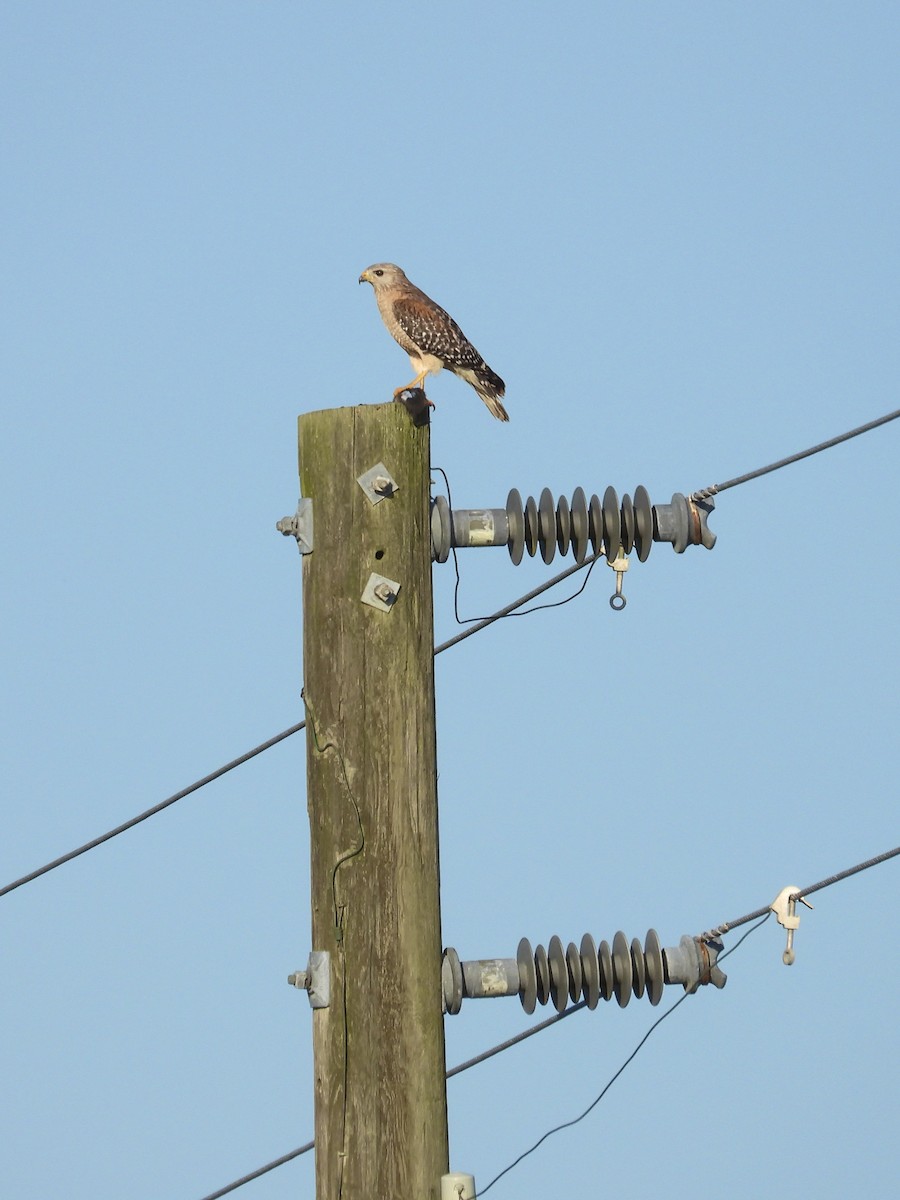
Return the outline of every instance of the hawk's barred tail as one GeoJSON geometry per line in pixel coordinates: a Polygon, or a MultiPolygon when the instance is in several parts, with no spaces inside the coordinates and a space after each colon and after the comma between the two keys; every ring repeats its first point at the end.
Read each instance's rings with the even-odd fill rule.
{"type": "Polygon", "coordinates": [[[473,371],[474,378],[471,383],[494,417],[505,422],[509,422],[509,416],[500,399],[505,393],[505,385],[503,380],[484,363],[473,371]]]}

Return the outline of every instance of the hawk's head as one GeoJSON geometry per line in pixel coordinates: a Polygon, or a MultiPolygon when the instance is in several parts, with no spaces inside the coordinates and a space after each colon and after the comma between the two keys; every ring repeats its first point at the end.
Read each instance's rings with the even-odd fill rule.
{"type": "Polygon", "coordinates": [[[403,282],[408,282],[403,270],[394,264],[388,263],[377,263],[364,270],[359,278],[359,283],[366,282],[370,283],[376,291],[386,287],[393,286],[403,282]]]}

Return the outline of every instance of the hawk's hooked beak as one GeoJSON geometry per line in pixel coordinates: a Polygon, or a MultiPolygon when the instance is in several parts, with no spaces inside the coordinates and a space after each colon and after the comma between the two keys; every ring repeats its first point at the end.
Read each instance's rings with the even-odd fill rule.
{"type": "Polygon", "coordinates": [[[360,284],[364,282],[370,282],[368,271],[364,271],[360,276],[358,282],[360,284]]]}

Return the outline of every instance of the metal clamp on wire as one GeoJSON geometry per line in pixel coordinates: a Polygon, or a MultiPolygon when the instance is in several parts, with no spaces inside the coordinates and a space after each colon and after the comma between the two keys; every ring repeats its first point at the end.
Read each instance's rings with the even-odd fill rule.
{"type": "Polygon", "coordinates": [[[623,593],[623,584],[624,574],[629,568],[629,561],[621,546],[615,559],[607,565],[616,572],[616,580],[615,591],[609,600],[610,607],[616,611],[621,611],[627,605],[627,600],[623,593]]]}
{"type": "Polygon", "coordinates": [[[796,904],[798,900],[812,910],[813,906],[799,894],[799,889],[795,886],[789,886],[782,889],[770,906],[770,911],[775,914],[777,920],[787,931],[786,947],[782,957],[785,965],[792,965],[795,960],[793,945],[794,932],[799,926],[800,918],[796,911],[796,904]]]}

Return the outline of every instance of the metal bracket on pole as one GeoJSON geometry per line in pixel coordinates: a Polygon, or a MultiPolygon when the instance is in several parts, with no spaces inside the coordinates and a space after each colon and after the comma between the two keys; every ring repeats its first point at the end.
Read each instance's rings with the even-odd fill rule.
{"type": "Polygon", "coordinates": [[[373,572],[367,582],[361,597],[361,602],[384,612],[390,612],[397,600],[401,584],[388,578],[373,572]]]}
{"type": "Polygon", "coordinates": [[[309,956],[306,970],[296,972],[288,976],[288,983],[301,990],[307,990],[310,1006],[314,1009],[330,1007],[330,953],[326,951],[312,951],[309,956]]]}
{"type": "Polygon", "coordinates": [[[275,528],[285,536],[294,536],[301,554],[311,553],[313,549],[313,516],[312,499],[300,497],[295,515],[282,518],[277,523],[275,528]]]}
{"type": "Polygon", "coordinates": [[[379,462],[356,479],[369,501],[374,505],[387,498],[392,497],[400,487],[383,463],[379,462]]]}

